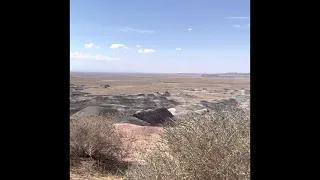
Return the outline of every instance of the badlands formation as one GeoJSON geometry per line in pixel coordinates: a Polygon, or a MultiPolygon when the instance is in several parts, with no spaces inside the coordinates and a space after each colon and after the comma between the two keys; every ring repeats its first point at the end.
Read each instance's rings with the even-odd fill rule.
{"type": "MultiPolygon", "coordinates": [[[[226,88],[218,90],[204,88],[198,89],[188,89],[182,90],[176,93],[171,93],[167,91],[144,94],[143,93],[130,95],[123,94],[111,95],[94,95],[84,91],[86,86],[70,84],[70,116],[106,116],[110,114],[121,117],[117,123],[126,123],[144,126],[157,126],[166,124],[168,120],[174,118],[174,117],[191,113],[204,114],[211,111],[215,111],[224,108],[242,108],[245,110],[249,110],[250,106],[250,89],[228,89],[226,88]],[[205,95],[220,95],[221,93],[225,98],[214,100],[206,100],[205,95]]],[[[102,85],[98,88],[108,88],[110,85],[102,85]]]]}

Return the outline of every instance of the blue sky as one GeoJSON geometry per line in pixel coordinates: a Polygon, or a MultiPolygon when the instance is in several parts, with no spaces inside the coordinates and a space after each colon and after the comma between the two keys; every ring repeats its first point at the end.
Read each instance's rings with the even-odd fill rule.
{"type": "Polygon", "coordinates": [[[250,0],[125,0],[71,0],[70,19],[70,65],[71,71],[103,72],[136,72],[159,73],[212,73],[235,72],[250,72],[250,0]]]}

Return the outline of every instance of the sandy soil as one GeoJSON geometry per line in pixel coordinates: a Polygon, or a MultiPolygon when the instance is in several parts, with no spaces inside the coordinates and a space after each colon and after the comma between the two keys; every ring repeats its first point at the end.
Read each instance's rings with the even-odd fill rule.
{"type": "MultiPolygon", "coordinates": [[[[202,88],[212,89],[216,90],[229,89],[233,90],[236,89],[250,89],[250,77],[203,77],[200,75],[192,75],[170,74],[101,74],[75,73],[72,73],[71,76],[70,83],[78,85],[85,85],[85,91],[97,95],[125,94],[150,93],[168,91],[171,93],[176,93],[180,92],[184,90],[202,88]],[[106,89],[99,86],[105,84],[112,86],[106,89]]],[[[207,96],[209,95],[199,92],[194,93],[194,95],[199,96],[204,96],[204,98],[216,98],[211,95],[207,96]]],[[[217,94],[217,96],[223,96],[223,94],[217,94]]]]}
{"type": "Polygon", "coordinates": [[[123,135],[122,141],[124,146],[123,147],[128,153],[127,157],[126,157],[125,161],[132,162],[136,162],[141,158],[139,158],[141,154],[144,154],[150,151],[154,148],[157,142],[160,138],[160,136],[164,131],[165,130],[161,127],[147,126],[140,126],[132,124],[122,123],[116,123],[118,124],[114,124],[115,128],[118,132],[119,133],[123,135]]]}

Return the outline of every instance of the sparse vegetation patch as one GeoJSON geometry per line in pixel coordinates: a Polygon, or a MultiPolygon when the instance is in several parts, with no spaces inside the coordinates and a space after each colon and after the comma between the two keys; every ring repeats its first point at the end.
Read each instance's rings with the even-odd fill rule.
{"type": "Polygon", "coordinates": [[[137,164],[132,166],[127,173],[126,178],[132,180],[171,180],[175,179],[200,180],[209,179],[220,180],[233,179],[250,180],[250,118],[248,113],[239,109],[234,109],[229,111],[209,113],[203,116],[196,116],[192,115],[180,117],[171,127],[166,128],[166,133],[164,133],[162,143],[158,145],[157,150],[145,156],[144,160],[144,164],[137,164]]]}

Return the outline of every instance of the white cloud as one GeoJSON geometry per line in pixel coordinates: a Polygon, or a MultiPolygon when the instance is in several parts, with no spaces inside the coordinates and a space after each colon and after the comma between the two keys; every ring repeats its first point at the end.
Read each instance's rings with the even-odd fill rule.
{"type": "Polygon", "coordinates": [[[245,25],[241,25],[237,24],[232,26],[235,28],[246,28],[250,27],[250,24],[245,25]]]}
{"type": "Polygon", "coordinates": [[[144,54],[151,53],[155,53],[156,51],[152,49],[146,49],[142,50],[138,50],[138,53],[144,54]]]}
{"type": "Polygon", "coordinates": [[[181,51],[183,49],[181,48],[176,48],[177,51],[181,51]]]}
{"type": "Polygon", "coordinates": [[[141,48],[143,46],[137,45],[136,46],[137,48],[141,48]]]}
{"type": "Polygon", "coordinates": [[[105,56],[101,55],[97,55],[87,54],[76,52],[70,52],[70,59],[73,60],[86,60],[103,61],[108,61],[119,60],[119,58],[105,56]]]}
{"type": "Polygon", "coordinates": [[[85,44],[84,47],[87,48],[100,48],[100,46],[97,46],[92,43],[88,43],[90,44],[85,44]]]}
{"type": "Polygon", "coordinates": [[[130,49],[128,47],[123,44],[113,44],[109,47],[112,49],[122,49],[120,48],[126,49],[130,49]]]}
{"type": "Polygon", "coordinates": [[[191,31],[192,29],[193,28],[189,28],[188,31],[191,31]]]}
{"type": "Polygon", "coordinates": [[[129,27],[126,27],[118,29],[123,32],[129,32],[144,33],[149,33],[150,34],[155,32],[151,30],[147,30],[135,29],[129,27]]]}
{"type": "Polygon", "coordinates": [[[226,19],[249,19],[251,17],[243,16],[238,16],[234,17],[226,17],[226,19]]]}

